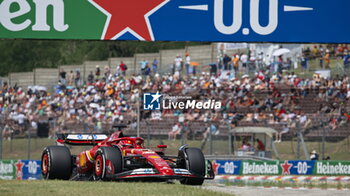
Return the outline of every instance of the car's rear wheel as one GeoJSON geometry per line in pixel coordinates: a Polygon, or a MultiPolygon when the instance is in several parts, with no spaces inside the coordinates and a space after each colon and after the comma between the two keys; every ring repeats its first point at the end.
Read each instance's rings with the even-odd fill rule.
{"type": "Polygon", "coordinates": [[[93,174],[94,180],[112,180],[114,174],[116,174],[122,172],[123,166],[123,160],[122,155],[119,149],[118,148],[108,147],[101,147],[96,153],[95,157],[94,166],[94,172],[93,174]]]}
{"type": "Polygon", "coordinates": [[[201,150],[197,148],[186,148],[183,155],[184,163],[185,167],[192,173],[201,177],[193,178],[187,178],[180,180],[181,184],[192,185],[202,185],[204,181],[205,171],[205,159],[203,154],[201,150]]]}
{"type": "Polygon", "coordinates": [[[44,149],[42,156],[42,165],[41,163],[42,174],[44,179],[55,179],[66,180],[70,179],[72,172],[72,159],[70,151],[67,147],[63,146],[49,146],[44,149]]]}

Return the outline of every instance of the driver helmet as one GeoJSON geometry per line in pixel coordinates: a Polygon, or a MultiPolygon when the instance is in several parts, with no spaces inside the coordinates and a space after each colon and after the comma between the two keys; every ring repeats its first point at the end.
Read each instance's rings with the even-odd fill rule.
{"type": "Polygon", "coordinates": [[[119,142],[119,146],[120,145],[123,147],[129,147],[129,148],[133,146],[132,143],[132,141],[128,140],[123,140],[119,142]]]}

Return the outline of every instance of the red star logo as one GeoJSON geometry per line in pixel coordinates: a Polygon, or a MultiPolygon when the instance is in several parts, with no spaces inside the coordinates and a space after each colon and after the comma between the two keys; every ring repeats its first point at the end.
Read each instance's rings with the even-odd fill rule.
{"type": "Polygon", "coordinates": [[[154,40],[153,32],[150,24],[149,17],[151,15],[168,2],[170,0],[89,0],[91,3],[107,16],[107,18],[101,39],[106,39],[106,40],[118,38],[127,32],[131,33],[134,36],[141,40],[154,40]]]}
{"type": "Polygon", "coordinates": [[[216,163],[216,161],[213,161],[212,164],[215,175],[216,174],[218,173],[219,166],[222,164],[216,163]]]}
{"type": "Polygon", "coordinates": [[[289,175],[290,173],[290,169],[292,166],[292,164],[289,164],[287,160],[286,159],[282,165],[281,163],[282,170],[283,168],[282,174],[286,174],[289,175]]]}
{"type": "Polygon", "coordinates": [[[22,178],[22,171],[24,164],[24,163],[19,160],[18,160],[16,164],[15,163],[16,169],[16,178],[17,180],[21,180],[22,178]]]}

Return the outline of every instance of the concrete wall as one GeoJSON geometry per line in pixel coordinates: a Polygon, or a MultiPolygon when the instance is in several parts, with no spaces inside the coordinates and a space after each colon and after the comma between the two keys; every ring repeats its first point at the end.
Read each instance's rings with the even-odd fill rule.
{"type": "Polygon", "coordinates": [[[187,49],[188,52],[191,58],[191,61],[198,62],[202,65],[208,64],[214,62],[213,59],[213,46],[211,45],[203,45],[201,46],[189,46],[187,49]]]}
{"type": "Polygon", "coordinates": [[[45,86],[49,88],[50,88],[58,83],[58,78],[59,73],[58,69],[40,68],[34,70],[34,84],[37,85],[45,86]]]}
{"type": "Polygon", "coordinates": [[[74,72],[78,69],[80,70],[82,78],[83,77],[85,82],[91,70],[95,75],[96,65],[100,65],[101,73],[103,75],[105,66],[110,66],[113,74],[116,72],[116,66],[119,66],[120,62],[122,61],[128,66],[127,75],[129,75],[140,72],[140,67],[139,62],[143,60],[147,60],[151,66],[154,59],[157,58],[159,62],[159,68],[161,71],[163,73],[171,71],[171,67],[177,54],[181,56],[185,61],[185,51],[188,51],[191,57],[191,61],[195,61],[203,65],[213,62],[216,62],[217,52],[216,44],[212,44],[210,45],[194,46],[190,46],[185,49],[167,50],[162,50],[158,53],[143,53],[137,54],[133,57],[125,57],[111,58],[106,61],[87,61],[82,64],[84,65],[62,65],[57,69],[35,69],[34,72],[16,73],[11,73],[8,78],[10,85],[15,85],[15,83],[24,87],[31,85],[42,85],[51,88],[52,86],[57,84],[59,77],[59,70],[64,69],[67,73],[67,78],[70,71],[73,70],[74,72]]]}
{"type": "Polygon", "coordinates": [[[19,73],[11,73],[9,76],[9,82],[10,86],[14,86],[16,84],[21,87],[25,89],[27,89],[27,87],[34,84],[34,76],[33,72],[23,72],[19,73]]]}
{"type": "Polygon", "coordinates": [[[9,85],[9,78],[7,77],[0,77],[0,85],[3,85],[4,82],[7,82],[9,85]]]}

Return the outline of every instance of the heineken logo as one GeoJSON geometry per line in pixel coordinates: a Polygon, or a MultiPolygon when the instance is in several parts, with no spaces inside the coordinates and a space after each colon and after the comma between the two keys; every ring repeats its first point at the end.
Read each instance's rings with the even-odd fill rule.
{"type": "Polygon", "coordinates": [[[3,0],[0,6],[0,21],[3,27],[8,30],[13,31],[21,31],[30,27],[34,31],[50,31],[52,27],[53,29],[59,32],[64,32],[69,28],[69,24],[65,24],[64,11],[64,4],[63,0],[32,0],[35,6],[31,6],[27,0],[3,0]],[[49,6],[52,7],[53,11],[51,16],[53,20],[53,24],[51,28],[48,24],[48,16],[47,11],[49,6]],[[25,18],[27,14],[34,11],[35,11],[35,15],[34,20],[28,19],[30,18],[25,18]],[[24,20],[20,22],[13,21],[20,17],[24,17],[24,20]],[[14,11],[12,7],[16,7],[18,8],[14,11]]]}
{"type": "Polygon", "coordinates": [[[247,162],[243,162],[243,169],[242,173],[243,175],[248,174],[257,174],[255,175],[262,174],[279,174],[279,168],[278,164],[274,163],[260,162],[251,162],[253,163],[247,162]]]}
{"type": "Polygon", "coordinates": [[[11,163],[5,163],[0,161],[0,174],[12,174],[14,171],[13,164],[11,163]]]}
{"type": "Polygon", "coordinates": [[[334,175],[346,175],[350,174],[350,165],[346,165],[340,162],[333,163],[331,162],[325,162],[327,163],[321,162],[317,162],[317,170],[316,174],[327,175],[327,174],[334,175]]]}

